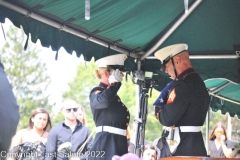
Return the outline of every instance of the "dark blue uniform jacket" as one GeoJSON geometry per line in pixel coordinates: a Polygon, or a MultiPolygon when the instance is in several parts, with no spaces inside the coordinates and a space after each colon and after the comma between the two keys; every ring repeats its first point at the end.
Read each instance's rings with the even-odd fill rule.
{"type": "MultiPolygon", "coordinates": [[[[165,126],[171,126],[175,125],[176,127],[181,126],[202,126],[204,123],[207,111],[208,111],[210,99],[209,95],[204,83],[198,74],[193,70],[195,69],[190,68],[182,73],[182,74],[178,76],[178,79],[173,82],[171,91],[168,99],[166,104],[164,105],[164,109],[161,110],[159,115],[160,123],[165,126]]],[[[180,132],[181,141],[174,155],[175,156],[207,156],[206,150],[204,144],[201,132],[180,132]]]]}
{"type": "MultiPolygon", "coordinates": [[[[114,85],[109,87],[105,84],[101,83],[98,87],[93,88],[90,94],[90,104],[96,126],[110,126],[122,129],[127,129],[130,118],[129,112],[127,108],[121,101],[121,100],[117,94],[122,82],[118,82],[114,85]]],[[[122,155],[128,152],[127,140],[126,136],[124,136],[107,132],[100,132],[96,134],[91,152],[102,151],[100,152],[104,153],[97,157],[97,155],[91,157],[91,159],[100,159],[102,158],[108,160],[112,159],[112,155],[122,155]]]]}

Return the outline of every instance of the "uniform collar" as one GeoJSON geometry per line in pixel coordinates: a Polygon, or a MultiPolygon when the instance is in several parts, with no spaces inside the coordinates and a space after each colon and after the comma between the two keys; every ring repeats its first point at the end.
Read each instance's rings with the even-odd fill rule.
{"type": "Polygon", "coordinates": [[[99,87],[100,87],[105,89],[109,86],[107,85],[106,84],[101,82],[99,85],[99,87]]]}
{"type": "Polygon", "coordinates": [[[177,78],[178,79],[184,79],[187,75],[191,73],[195,73],[195,70],[192,68],[190,68],[186,70],[180,74],[177,78]]]}

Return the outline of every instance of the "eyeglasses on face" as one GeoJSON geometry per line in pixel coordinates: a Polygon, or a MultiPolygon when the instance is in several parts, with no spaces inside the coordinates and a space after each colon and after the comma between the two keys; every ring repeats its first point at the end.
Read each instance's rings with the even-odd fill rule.
{"type": "Polygon", "coordinates": [[[215,134],[221,134],[221,135],[225,132],[221,131],[215,131],[215,134]]]}
{"type": "Polygon", "coordinates": [[[69,109],[65,109],[67,113],[70,113],[71,111],[76,112],[78,108],[67,108],[69,109]]]}

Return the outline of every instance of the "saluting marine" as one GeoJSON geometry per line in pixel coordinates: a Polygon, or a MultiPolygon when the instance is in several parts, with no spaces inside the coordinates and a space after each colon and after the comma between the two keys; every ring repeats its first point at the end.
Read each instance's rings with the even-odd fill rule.
{"type": "Polygon", "coordinates": [[[206,150],[204,144],[201,131],[201,127],[204,123],[205,119],[209,106],[210,99],[207,90],[203,81],[200,77],[195,71],[192,67],[187,50],[189,45],[185,44],[176,44],[164,48],[156,52],[155,55],[162,63],[162,67],[161,70],[167,72],[173,80],[170,86],[166,87],[170,90],[170,92],[167,96],[163,97],[164,101],[164,105],[161,107],[156,106],[155,112],[159,120],[162,125],[170,127],[174,130],[174,138],[178,137],[180,139],[172,139],[174,143],[169,143],[170,147],[176,142],[175,150],[171,150],[174,156],[207,156],[206,150]]]}
{"type": "Polygon", "coordinates": [[[93,116],[94,121],[96,126],[96,134],[93,145],[89,153],[100,151],[100,154],[90,154],[88,159],[103,159],[110,160],[115,154],[120,156],[128,152],[128,147],[126,134],[126,130],[128,126],[130,118],[129,112],[126,106],[122,103],[120,97],[116,94],[121,86],[121,82],[123,77],[123,74],[121,70],[123,70],[124,62],[127,56],[124,54],[118,54],[102,58],[96,61],[97,66],[98,65],[99,69],[95,71],[95,74],[98,79],[100,79],[100,83],[98,87],[93,88],[89,96],[90,100],[90,104],[93,116]]]}

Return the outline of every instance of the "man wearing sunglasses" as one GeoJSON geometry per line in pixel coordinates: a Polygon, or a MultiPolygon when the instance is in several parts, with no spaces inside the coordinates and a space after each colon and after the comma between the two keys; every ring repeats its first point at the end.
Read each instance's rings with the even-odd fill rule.
{"type": "MultiPolygon", "coordinates": [[[[51,129],[49,133],[46,148],[46,155],[45,160],[68,160],[75,153],[76,153],[88,138],[90,135],[90,130],[85,126],[78,120],[77,119],[77,114],[78,106],[76,102],[70,99],[63,101],[62,108],[62,113],[64,116],[64,121],[59,124],[58,124],[51,129]],[[65,152],[68,151],[70,152],[65,152]]],[[[88,141],[86,145],[81,153],[76,154],[77,157],[83,156],[86,151],[88,151],[91,146],[92,142],[92,137],[89,142],[88,141]]]]}
{"type": "Polygon", "coordinates": [[[173,80],[169,89],[168,87],[169,93],[162,99],[166,99],[163,106],[155,110],[157,117],[162,125],[167,126],[167,130],[169,133],[166,139],[169,144],[171,152],[174,156],[207,156],[206,150],[202,136],[201,127],[204,123],[206,115],[208,110],[210,99],[207,90],[203,81],[200,77],[195,71],[192,67],[189,57],[187,44],[176,44],[161,49],[155,53],[156,58],[160,60],[162,64],[161,70],[167,73],[173,80]]]}

